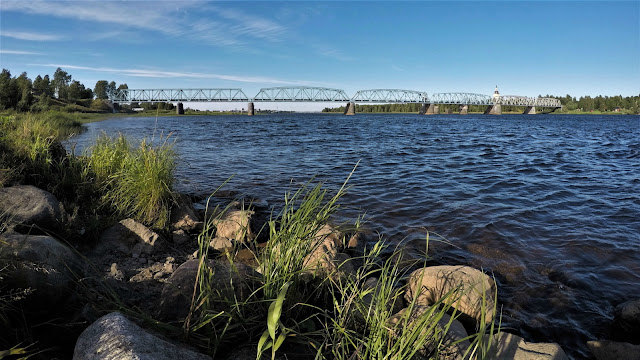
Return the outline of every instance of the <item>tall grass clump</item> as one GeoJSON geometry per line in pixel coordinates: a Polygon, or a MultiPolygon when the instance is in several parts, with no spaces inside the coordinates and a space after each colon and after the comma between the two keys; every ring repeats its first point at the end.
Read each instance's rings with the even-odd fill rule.
{"type": "Polygon", "coordinates": [[[172,200],[172,190],[176,165],[176,154],[173,148],[173,143],[167,138],[162,139],[158,146],[144,138],[137,146],[132,146],[125,136],[121,134],[114,137],[109,137],[105,135],[98,139],[89,156],[89,167],[96,177],[96,181],[103,194],[102,199],[103,205],[107,206],[120,216],[131,217],[144,224],[160,229],[167,227],[170,220],[170,208],[172,200]]]}

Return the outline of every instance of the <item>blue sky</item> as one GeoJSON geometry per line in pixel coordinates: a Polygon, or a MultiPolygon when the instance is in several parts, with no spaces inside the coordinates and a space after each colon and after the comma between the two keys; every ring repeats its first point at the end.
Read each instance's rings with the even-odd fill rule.
{"type": "Polygon", "coordinates": [[[130,88],[242,88],[250,98],[262,87],[306,85],[344,89],[350,96],[360,89],[395,88],[424,91],[428,93],[453,91],[491,94],[496,83],[503,94],[526,95],[636,95],[640,93],[640,2],[528,1],[375,2],[361,1],[308,2],[116,1],[20,1],[4,0],[0,3],[0,63],[16,76],[25,70],[32,79],[37,75],[52,74],[59,66],[92,89],[97,81],[102,79],[128,84],[130,88]]]}

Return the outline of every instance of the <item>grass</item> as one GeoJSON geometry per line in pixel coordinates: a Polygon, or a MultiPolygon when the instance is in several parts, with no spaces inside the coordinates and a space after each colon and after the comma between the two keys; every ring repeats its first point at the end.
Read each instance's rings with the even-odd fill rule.
{"type": "MultiPolygon", "coordinates": [[[[250,339],[256,344],[256,359],[267,357],[275,358],[278,352],[304,353],[316,359],[411,359],[420,358],[437,359],[443,351],[464,341],[469,341],[470,347],[459,350],[471,358],[483,358],[489,346],[484,335],[494,330],[495,322],[480,321],[476,333],[455,342],[446,334],[458,314],[452,306],[463,291],[454,289],[435,304],[428,307],[418,304],[416,298],[407,304],[405,312],[400,316],[395,314],[394,303],[402,303],[407,285],[404,280],[408,274],[399,261],[400,257],[391,255],[386,261],[381,260],[388,247],[382,238],[370,246],[361,257],[346,260],[329,273],[312,275],[307,258],[325,240],[318,237],[319,231],[339,208],[339,201],[346,190],[346,183],[332,196],[319,184],[307,183],[296,191],[286,194],[282,211],[271,219],[263,230],[269,232],[268,241],[265,248],[254,253],[261,275],[254,280],[249,296],[243,299],[226,299],[225,311],[212,305],[219,297],[210,280],[214,275],[206,264],[209,255],[208,244],[215,232],[211,227],[214,222],[208,222],[199,238],[200,245],[199,256],[201,266],[193,296],[191,314],[184,327],[191,340],[214,355],[225,349],[227,344],[239,338],[250,339]],[[361,264],[353,274],[342,270],[350,267],[350,262],[361,264]],[[367,279],[377,278],[377,286],[367,285],[367,279]]],[[[221,258],[233,268],[235,262],[232,252],[221,258]]]]}
{"type": "Polygon", "coordinates": [[[172,202],[172,189],[176,164],[176,155],[173,149],[173,144],[168,137],[160,140],[160,144],[156,145],[151,141],[144,139],[135,146],[131,145],[129,140],[122,134],[112,137],[103,134],[91,149],[88,158],[88,165],[95,177],[96,184],[102,194],[102,203],[107,206],[120,217],[131,217],[142,223],[158,229],[163,229],[168,227],[170,219],[170,210],[172,202]]]}

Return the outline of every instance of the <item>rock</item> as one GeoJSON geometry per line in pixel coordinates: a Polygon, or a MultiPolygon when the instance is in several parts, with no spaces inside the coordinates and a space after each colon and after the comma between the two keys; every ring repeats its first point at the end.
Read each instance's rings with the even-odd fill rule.
{"type": "Polygon", "coordinates": [[[3,214],[11,226],[15,226],[15,230],[21,232],[30,232],[32,224],[46,230],[56,230],[62,227],[64,219],[64,210],[62,205],[51,193],[33,186],[27,185],[21,185],[5,188],[0,188],[0,214],[3,214]]]}
{"type": "Polygon", "coordinates": [[[175,359],[186,360],[212,360],[209,356],[195,352],[183,346],[174,344],[148,332],[129,320],[120,313],[115,312],[103,316],[83,331],[76,343],[73,356],[73,360],[171,360],[175,359]]]}
{"type": "Polygon", "coordinates": [[[222,250],[233,248],[234,246],[232,242],[232,241],[227,238],[223,237],[216,237],[210,241],[209,246],[211,248],[220,251],[224,251],[222,250]]]}
{"type": "Polygon", "coordinates": [[[8,289],[29,289],[33,291],[25,300],[26,307],[31,307],[35,310],[52,311],[65,305],[73,294],[76,286],[76,276],[80,277],[80,261],[75,253],[68,247],[52,237],[48,236],[24,235],[12,232],[0,235],[0,268],[3,276],[2,287],[8,289]]]}
{"type": "Polygon", "coordinates": [[[417,302],[422,305],[431,305],[435,303],[448,293],[453,291],[452,295],[446,301],[462,313],[480,322],[483,315],[487,323],[491,322],[494,316],[495,290],[495,282],[490,277],[478,270],[465,266],[434,266],[416,270],[410,275],[405,295],[405,299],[410,302],[417,296],[417,302]],[[486,307],[484,313],[482,313],[483,293],[486,300],[486,307]]]}
{"type": "MultiPolygon", "coordinates": [[[[433,338],[433,342],[424,344],[422,349],[418,350],[421,355],[427,355],[433,351],[439,342],[441,343],[439,350],[439,359],[445,359],[449,360],[458,359],[464,359],[464,353],[470,346],[469,340],[461,340],[468,336],[464,326],[457,320],[445,313],[437,322],[437,325],[432,329],[433,333],[428,337],[433,338]],[[436,335],[442,333],[450,322],[448,330],[442,339],[436,335]]],[[[390,318],[389,323],[392,333],[396,336],[402,336],[403,328],[417,326],[421,323],[415,323],[421,316],[430,310],[430,306],[415,305],[411,313],[407,316],[406,314],[410,308],[404,308],[390,318]]],[[[428,331],[430,324],[424,323],[424,332],[428,331]]]]}
{"type": "Polygon", "coordinates": [[[313,250],[311,252],[305,259],[305,267],[312,271],[328,274],[336,270],[336,265],[340,263],[338,255],[343,246],[342,239],[342,235],[331,225],[326,224],[319,229],[311,246],[313,250]]]}
{"type": "Polygon", "coordinates": [[[151,254],[154,250],[154,246],[157,241],[162,239],[158,234],[132,219],[126,219],[121,221],[105,231],[101,236],[98,244],[94,250],[94,253],[98,254],[115,250],[127,255],[132,254],[151,254]]]}
{"type": "Polygon", "coordinates": [[[216,237],[220,237],[234,240],[240,243],[251,241],[256,237],[251,227],[251,220],[254,212],[250,210],[229,210],[224,213],[222,219],[214,219],[212,223],[216,228],[216,237]]]}
{"type": "MultiPolygon", "coordinates": [[[[184,320],[189,311],[200,260],[194,259],[186,262],[177,268],[162,289],[159,308],[159,318],[167,320],[184,320]]],[[[212,301],[217,310],[227,310],[229,304],[233,302],[234,297],[243,300],[251,293],[248,284],[252,282],[257,274],[250,268],[240,263],[235,263],[233,266],[227,262],[220,260],[209,260],[208,265],[213,273],[211,286],[216,292],[212,301]]]]}
{"type": "Polygon", "coordinates": [[[614,311],[614,323],[619,328],[618,331],[624,335],[625,340],[631,341],[635,338],[635,342],[640,342],[640,299],[634,299],[618,305],[614,311]]]}
{"type": "MultiPolygon", "coordinates": [[[[500,332],[493,337],[491,346],[490,346],[487,359],[492,360],[570,360],[559,345],[555,343],[529,343],[524,341],[521,337],[505,332],[500,332]]],[[[489,341],[489,335],[485,335],[485,341],[489,341]]]]}
{"type": "Polygon", "coordinates": [[[596,360],[640,360],[640,345],[634,345],[629,343],[604,340],[600,340],[596,341],[588,341],[587,345],[594,356],[596,360]]]}
{"type": "Polygon", "coordinates": [[[200,221],[188,196],[179,193],[175,198],[175,205],[171,211],[171,221],[173,229],[189,232],[196,230],[200,221]]]}
{"type": "Polygon", "coordinates": [[[109,276],[117,280],[122,281],[124,278],[124,273],[120,270],[118,268],[117,263],[112,263],[110,270],[109,276]]]}
{"type": "Polygon", "coordinates": [[[172,237],[173,243],[177,245],[181,245],[187,243],[191,240],[190,236],[183,230],[176,230],[172,232],[172,237]]]}

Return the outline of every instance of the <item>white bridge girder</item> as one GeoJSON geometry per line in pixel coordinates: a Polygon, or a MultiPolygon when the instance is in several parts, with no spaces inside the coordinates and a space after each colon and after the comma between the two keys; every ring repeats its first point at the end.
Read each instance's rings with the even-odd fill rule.
{"type": "Polygon", "coordinates": [[[351,99],[352,102],[388,103],[425,103],[427,98],[427,93],[412,90],[394,89],[372,89],[370,90],[363,90],[357,91],[355,95],[351,99]]]}
{"type": "Polygon", "coordinates": [[[332,102],[336,101],[343,102],[350,101],[344,90],[336,89],[316,87],[274,87],[272,88],[262,88],[252,100],[256,102],[260,101],[267,102],[332,102]]]}
{"type": "Polygon", "coordinates": [[[436,104],[481,105],[489,106],[494,105],[531,107],[543,107],[560,108],[561,104],[559,100],[553,98],[531,97],[512,95],[507,95],[496,98],[482,94],[457,92],[427,94],[422,91],[395,89],[374,89],[357,91],[353,97],[349,97],[344,90],[318,87],[273,87],[271,88],[262,88],[255,97],[250,98],[240,88],[186,89],[121,89],[108,93],[109,99],[114,103],[151,102],[347,102],[370,103],[413,103],[436,104]]]}

